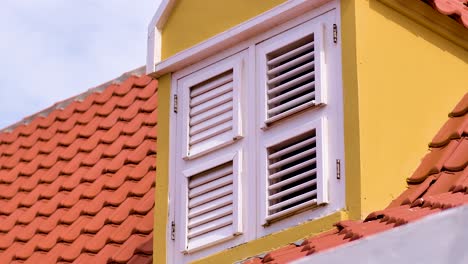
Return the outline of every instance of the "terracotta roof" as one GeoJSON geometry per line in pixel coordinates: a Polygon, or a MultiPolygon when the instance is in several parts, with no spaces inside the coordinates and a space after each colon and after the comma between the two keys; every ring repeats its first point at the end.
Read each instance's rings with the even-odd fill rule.
{"type": "Polygon", "coordinates": [[[111,84],[101,92],[88,93],[83,99],[70,102],[65,108],[53,110],[45,116],[36,116],[29,123],[13,127],[11,132],[0,132],[0,263],[151,263],[156,152],[157,96],[157,82],[146,76],[139,77],[131,76],[120,84],[111,84]]]}
{"type": "Polygon", "coordinates": [[[336,247],[345,243],[408,223],[445,209],[468,203],[468,92],[449,115],[449,119],[429,144],[430,150],[412,176],[408,180],[408,188],[384,210],[373,212],[363,221],[343,221],[335,224],[335,229],[273,251],[261,257],[255,257],[242,262],[247,264],[260,263],[280,264],[289,262],[317,252],[336,247]]]}
{"type": "Polygon", "coordinates": [[[468,0],[422,0],[432,6],[441,13],[445,15],[449,16],[456,20],[467,28],[468,28],[468,0]]]}

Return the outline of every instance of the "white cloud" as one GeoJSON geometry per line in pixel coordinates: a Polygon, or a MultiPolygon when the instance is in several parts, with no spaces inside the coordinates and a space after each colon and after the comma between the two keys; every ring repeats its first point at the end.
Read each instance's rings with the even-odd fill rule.
{"type": "Polygon", "coordinates": [[[5,0],[0,11],[0,129],[49,106],[56,102],[85,91],[90,88],[114,78],[127,71],[145,64],[147,26],[158,5],[159,0],[142,0],[138,1],[122,0],[107,1],[103,0],[60,1],[56,0],[5,0]]]}

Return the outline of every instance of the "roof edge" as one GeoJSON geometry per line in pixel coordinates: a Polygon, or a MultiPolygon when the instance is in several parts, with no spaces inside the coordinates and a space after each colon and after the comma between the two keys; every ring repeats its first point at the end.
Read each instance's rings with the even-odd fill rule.
{"type": "Polygon", "coordinates": [[[468,259],[468,254],[463,247],[468,241],[468,234],[465,230],[465,223],[468,216],[468,205],[448,209],[442,212],[424,217],[423,219],[380,233],[354,241],[333,250],[329,250],[302,258],[293,262],[295,264],[318,263],[342,264],[345,259],[347,263],[360,263],[364,259],[369,263],[380,263],[384,264],[403,263],[442,263],[449,259],[461,259],[460,263],[468,259]],[[431,251],[431,255],[426,253],[431,251]]]}
{"type": "Polygon", "coordinates": [[[448,16],[444,15],[433,8],[429,5],[422,1],[392,0],[377,0],[380,2],[393,9],[416,22],[433,31],[463,48],[468,50],[468,29],[448,16]]]}
{"type": "Polygon", "coordinates": [[[76,95],[64,100],[58,102],[49,107],[42,110],[34,114],[30,115],[15,123],[4,128],[0,128],[0,133],[9,133],[18,127],[22,125],[26,125],[30,123],[35,119],[39,117],[45,117],[53,111],[59,109],[63,109],[73,102],[78,101],[82,101],[89,95],[96,92],[101,92],[106,89],[109,85],[114,84],[120,84],[131,76],[140,76],[145,74],[145,65],[124,73],[116,78],[96,86],[88,89],[88,90],[80,94],[76,95]]]}

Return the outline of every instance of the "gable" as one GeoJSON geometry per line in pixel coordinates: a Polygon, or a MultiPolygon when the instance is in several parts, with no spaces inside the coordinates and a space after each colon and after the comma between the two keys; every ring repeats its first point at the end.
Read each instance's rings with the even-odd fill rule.
{"type": "Polygon", "coordinates": [[[286,1],[283,0],[271,0],[267,1],[255,0],[227,0],[223,1],[213,0],[205,0],[202,5],[198,0],[181,0],[176,2],[162,31],[162,59],[165,59],[177,53],[218,34],[225,31],[278,5],[286,1]]]}

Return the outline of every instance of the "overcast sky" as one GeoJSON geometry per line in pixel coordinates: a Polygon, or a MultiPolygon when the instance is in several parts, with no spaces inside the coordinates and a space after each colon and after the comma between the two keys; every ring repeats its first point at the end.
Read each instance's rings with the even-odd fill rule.
{"type": "Polygon", "coordinates": [[[160,0],[19,0],[2,0],[0,11],[0,129],[17,122],[26,117],[50,106],[56,102],[81,93],[90,88],[115,78],[125,72],[144,65],[146,60],[146,49],[147,27],[158,6],[160,0]]]}

